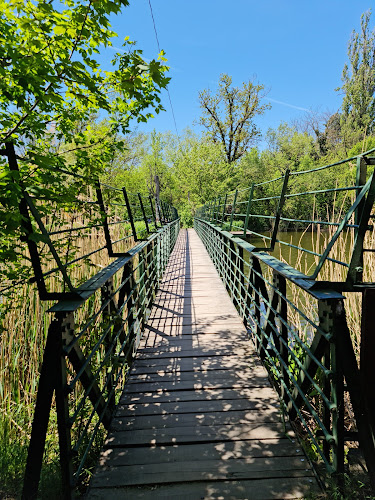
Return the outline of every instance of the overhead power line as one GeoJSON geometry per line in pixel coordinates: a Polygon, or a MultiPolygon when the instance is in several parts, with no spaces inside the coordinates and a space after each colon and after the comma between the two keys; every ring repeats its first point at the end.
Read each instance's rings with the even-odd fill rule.
{"type": "MultiPolygon", "coordinates": [[[[151,0],[148,0],[149,5],[152,19],[153,23],[156,40],[159,53],[161,52],[161,50],[157,31],[156,26],[155,20],[151,3],[151,0]]],[[[179,135],[173,106],[169,90],[167,87],[167,92],[171,110],[174,124],[178,140],[179,142],[179,135]]]]}

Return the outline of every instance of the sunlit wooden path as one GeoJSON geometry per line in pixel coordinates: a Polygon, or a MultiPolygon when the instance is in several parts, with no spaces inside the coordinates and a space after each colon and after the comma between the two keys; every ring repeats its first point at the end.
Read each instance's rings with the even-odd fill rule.
{"type": "Polygon", "coordinates": [[[303,498],[307,493],[319,491],[315,477],[290,427],[285,429],[280,419],[278,398],[269,383],[265,369],[261,366],[243,325],[203,245],[193,229],[181,232],[159,291],[127,385],[123,394],[88,494],[88,499],[220,499],[277,499],[303,498]]]}

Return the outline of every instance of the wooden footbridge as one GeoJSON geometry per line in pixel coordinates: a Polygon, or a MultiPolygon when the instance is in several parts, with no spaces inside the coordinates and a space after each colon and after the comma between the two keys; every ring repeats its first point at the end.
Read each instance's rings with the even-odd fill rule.
{"type": "Polygon", "coordinates": [[[277,393],[272,389],[266,371],[262,366],[245,328],[222,283],[214,266],[196,232],[192,229],[181,231],[159,289],[127,384],[118,406],[88,495],[90,499],[134,499],[169,498],[181,499],[242,498],[256,499],[275,498],[300,498],[309,492],[319,491],[316,478],[290,425],[283,426],[277,393]]]}
{"type": "Polygon", "coordinates": [[[25,474],[23,499],[36,499],[51,412],[57,421],[63,496],[68,500],[91,479],[87,497],[91,499],[108,498],[245,499],[300,498],[321,491],[314,471],[301,446],[306,443],[314,462],[338,479],[345,471],[345,443],[359,442],[372,484],[375,488],[375,402],[371,390],[375,375],[373,323],[375,284],[368,276],[375,245],[370,230],[375,199],[374,150],[315,170],[292,172],[218,197],[196,211],[193,229],[181,229],[177,211],[166,203],[87,179],[63,170],[58,172],[60,184],[78,186],[76,195],[70,189],[67,201],[55,195],[46,205],[46,191],[31,187],[28,175],[23,179],[11,144],[6,149],[11,177],[18,184],[22,242],[26,242],[40,299],[50,301],[51,320],[45,347],[25,474]],[[353,293],[362,294],[360,353],[355,350],[346,319],[349,312],[345,299],[353,293]],[[326,229],[326,243],[307,248],[289,241],[285,229],[289,226],[326,229]],[[332,185],[337,170],[356,162],[353,181],[345,186],[332,185]],[[294,216],[300,198],[310,197],[313,213],[294,216]],[[343,202],[336,219],[326,217],[334,200],[343,202]],[[315,177],[326,178],[326,189],[311,189],[315,177]],[[290,249],[290,263],[275,253],[280,246],[290,249]],[[324,199],[322,214],[315,211],[315,200],[324,199]],[[306,260],[304,274],[294,263],[306,260]],[[346,403],[350,398],[352,417],[348,420],[346,403]],[[337,247],[343,240],[346,252],[340,254],[337,247]],[[331,269],[340,269],[335,280],[331,269]]]}

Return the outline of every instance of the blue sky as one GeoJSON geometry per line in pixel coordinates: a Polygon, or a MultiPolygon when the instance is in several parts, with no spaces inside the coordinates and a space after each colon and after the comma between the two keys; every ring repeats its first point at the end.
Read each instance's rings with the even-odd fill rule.
{"type": "MultiPolygon", "coordinates": [[[[166,52],[172,80],[169,89],[179,132],[190,125],[199,117],[198,92],[206,88],[215,89],[221,72],[232,76],[235,86],[254,77],[269,89],[268,99],[273,107],[256,121],[263,133],[270,127],[277,127],[281,121],[290,121],[301,116],[307,108],[335,111],[341,106],[341,96],[334,89],[341,85],[341,73],[347,58],[347,43],[353,29],[360,30],[360,15],[371,7],[370,0],[231,0],[151,0],[160,46],[166,52]]],[[[137,41],[137,48],[144,50],[144,57],[150,59],[156,57],[158,50],[148,0],[130,0],[130,6],[123,10],[122,14],[111,19],[113,29],[120,35],[113,45],[120,47],[125,35],[137,41]]],[[[175,131],[168,98],[165,93],[163,100],[166,111],[145,125],[139,126],[139,130],[175,131]]],[[[101,58],[102,64],[113,55],[108,48],[101,58]]],[[[371,23],[375,24],[375,12],[371,23]]]]}

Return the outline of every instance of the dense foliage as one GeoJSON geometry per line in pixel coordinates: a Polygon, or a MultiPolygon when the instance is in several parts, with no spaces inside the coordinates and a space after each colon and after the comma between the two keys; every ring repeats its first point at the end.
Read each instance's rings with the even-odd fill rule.
{"type": "Polygon", "coordinates": [[[353,141],[365,140],[368,135],[374,134],[375,109],[375,27],[371,32],[369,27],[371,11],[369,10],[361,16],[361,28],[360,33],[353,31],[348,47],[348,51],[349,63],[344,66],[342,77],[343,84],[341,88],[344,94],[343,99],[341,120],[342,138],[346,146],[350,146],[353,141]]]}
{"type": "MultiPolygon", "coordinates": [[[[176,205],[187,224],[191,222],[193,213],[199,205],[236,188],[242,189],[262,180],[276,178],[287,170],[301,171],[332,163],[343,158],[353,156],[375,147],[375,125],[374,102],[375,74],[375,30],[370,31],[371,10],[362,15],[360,32],[353,31],[348,47],[348,61],[343,70],[343,86],[337,89],[343,94],[342,108],[333,113],[320,113],[311,110],[294,123],[282,123],[275,129],[268,130],[263,136],[268,146],[261,149],[256,145],[260,135],[256,123],[257,116],[264,113],[269,106],[265,101],[265,91],[263,85],[249,81],[241,87],[233,87],[231,77],[224,74],[220,77],[216,91],[204,90],[199,94],[198,99],[202,109],[202,115],[199,121],[207,130],[199,135],[188,129],[179,138],[169,134],[152,134],[150,138],[142,137],[143,156],[136,167],[125,164],[126,180],[135,188],[152,190],[150,168],[161,177],[164,194],[172,204],[176,205]],[[156,135],[158,139],[158,149],[154,147],[156,135]]],[[[355,165],[350,163],[344,167],[337,167],[335,177],[323,173],[305,178],[306,185],[300,185],[300,189],[323,189],[353,185],[355,165]]],[[[298,207],[291,202],[285,207],[292,215],[297,209],[301,217],[311,212],[311,200],[306,197],[306,202],[300,201],[298,207]]],[[[323,195],[315,198],[315,214],[330,212],[332,208],[323,195]]]]}
{"type": "MultiPolygon", "coordinates": [[[[109,16],[120,12],[121,8],[128,5],[128,0],[109,1],[73,0],[67,2],[0,0],[0,148],[12,141],[18,155],[20,173],[6,169],[7,158],[0,156],[0,259],[9,263],[2,271],[7,280],[21,276],[20,258],[25,256],[23,248],[19,245],[22,234],[21,219],[18,208],[21,188],[25,188],[37,199],[55,199],[62,210],[88,186],[94,184],[98,176],[123,154],[125,144],[122,134],[128,132],[132,117],[137,122],[145,121],[152,116],[152,111],[158,112],[163,109],[158,92],[168,84],[163,54],[159,54],[159,60],[144,61],[141,50],[136,50],[133,43],[127,37],[123,43],[127,50],[114,56],[111,71],[103,71],[95,58],[102,47],[108,47],[116,34],[110,29],[109,16]],[[106,115],[105,121],[97,121],[101,113],[106,115]]],[[[56,205],[40,202],[39,207],[44,215],[56,210],[56,205]]]]}

